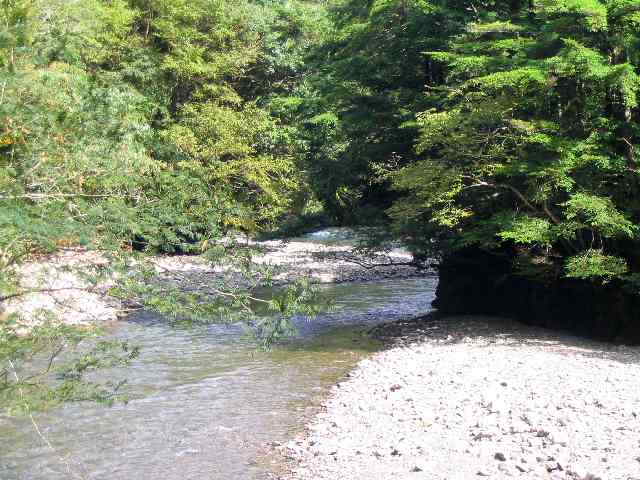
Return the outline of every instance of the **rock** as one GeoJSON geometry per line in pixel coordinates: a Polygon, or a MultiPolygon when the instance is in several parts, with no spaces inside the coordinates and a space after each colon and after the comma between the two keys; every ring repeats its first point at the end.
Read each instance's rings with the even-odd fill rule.
{"type": "Polygon", "coordinates": [[[497,453],[495,453],[494,458],[495,459],[502,462],[506,461],[506,458],[504,454],[499,452],[497,453]]]}
{"type": "Polygon", "coordinates": [[[558,463],[556,462],[552,462],[554,463],[547,463],[545,466],[547,472],[562,471],[564,470],[562,466],[558,463]]]}

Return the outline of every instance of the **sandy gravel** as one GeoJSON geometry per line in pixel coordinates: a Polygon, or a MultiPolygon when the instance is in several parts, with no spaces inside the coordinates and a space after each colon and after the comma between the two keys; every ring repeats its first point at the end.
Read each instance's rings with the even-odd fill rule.
{"type": "MultiPolygon", "coordinates": [[[[326,245],[315,242],[273,240],[275,241],[256,242],[252,244],[263,249],[264,253],[253,258],[256,263],[273,267],[275,271],[274,279],[279,283],[287,283],[304,277],[314,283],[337,283],[380,280],[387,278],[407,278],[421,274],[413,266],[402,265],[411,261],[411,254],[401,249],[395,250],[386,255],[371,259],[352,253],[352,248],[347,245],[326,245]],[[373,262],[382,266],[373,268],[373,262]]],[[[203,258],[196,256],[158,257],[157,261],[163,268],[189,275],[196,284],[209,276],[219,275],[220,271],[212,268],[203,258]]]]}
{"type": "MultiPolygon", "coordinates": [[[[73,272],[87,270],[106,263],[105,258],[97,253],[80,249],[65,249],[58,253],[21,266],[19,271],[24,289],[34,292],[0,304],[0,318],[3,313],[18,313],[29,324],[34,325],[50,318],[60,319],[68,324],[81,325],[101,323],[113,321],[128,311],[123,305],[108,295],[109,282],[93,286],[73,272]]],[[[351,253],[351,248],[346,245],[327,246],[317,242],[293,241],[268,241],[253,243],[263,249],[264,253],[255,258],[256,263],[274,267],[276,283],[285,284],[304,277],[314,283],[335,283],[409,277],[421,274],[412,267],[400,265],[411,260],[410,254],[398,249],[387,256],[378,258],[376,262],[390,265],[379,268],[369,268],[370,260],[351,253]]],[[[228,271],[211,265],[200,256],[160,256],[153,259],[160,277],[171,278],[172,274],[178,274],[179,281],[188,289],[203,291],[224,273],[228,278],[228,271]]]]}
{"type": "Polygon", "coordinates": [[[525,326],[512,321],[465,317],[395,324],[378,332],[393,337],[395,346],[360,363],[350,377],[333,389],[322,413],[313,421],[305,437],[287,444],[286,453],[294,464],[291,478],[299,480],[456,479],[492,478],[640,480],[640,349],[601,344],[525,326]]]}
{"type": "Polygon", "coordinates": [[[94,285],[79,276],[76,272],[89,271],[106,263],[105,258],[99,254],[79,249],[64,249],[57,253],[20,266],[19,271],[22,289],[26,292],[32,292],[0,304],[0,313],[17,313],[26,325],[36,325],[52,318],[59,319],[70,325],[84,325],[92,323],[102,323],[116,320],[123,307],[120,302],[107,295],[110,284],[94,285]]]}

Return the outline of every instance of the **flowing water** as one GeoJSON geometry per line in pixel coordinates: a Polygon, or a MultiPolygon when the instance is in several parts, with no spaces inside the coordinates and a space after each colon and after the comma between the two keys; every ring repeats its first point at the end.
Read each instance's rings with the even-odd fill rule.
{"type": "Polygon", "coordinates": [[[61,479],[144,480],[227,480],[264,479],[277,460],[269,454],[268,443],[288,441],[301,430],[330,386],[362,358],[380,346],[364,334],[374,324],[414,316],[428,311],[435,287],[435,278],[420,278],[322,287],[335,300],[338,310],[309,321],[298,319],[299,336],[267,352],[259,352],[239,327],[212,326],[183,329],[170,326],[160,318],[148,314],[135,317],[116,326],[111,333],[112,337],[126,339],[143,349],[140,358],[124,372],[129,381],[131,402],[109,408],[90,404],[73,404],[35,417],[37,424],[55,449],[50,449],[36,433],[30,421],[24,419],[0,420],[0,480],[56,480],[61,479]]]}

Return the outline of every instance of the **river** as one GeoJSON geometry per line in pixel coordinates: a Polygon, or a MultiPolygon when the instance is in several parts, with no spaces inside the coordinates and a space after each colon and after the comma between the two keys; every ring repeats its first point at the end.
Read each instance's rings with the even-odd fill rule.
{"type": "Polygon", "coordinates": [[[0,480],[56,480],[60,479],[121,480],[127,479],[202,480],[265,479],[279,460],[270,457],[268,444],[287,441],[300,431],[330,387],[362,358],[381,346],[364,334],[373,325],[429,312],[436,284],[433,277],[323,286],[324,293],[335,300],[337,310],[313,320],[297,319],[299,335],[267,352],[258,351],[238,326],[172,327],[159,317],[149,314],[138,315],[120,323],[109,332],[112,337],[126,340],[141,347],[141,355],[131,367],[120,373],[128,379],[131,399],[128,404],[105,407],[88,404],[71,404],[34,417],[42,432],[54,448],[47,447],[27,418],[0,422],[0,480]]]}

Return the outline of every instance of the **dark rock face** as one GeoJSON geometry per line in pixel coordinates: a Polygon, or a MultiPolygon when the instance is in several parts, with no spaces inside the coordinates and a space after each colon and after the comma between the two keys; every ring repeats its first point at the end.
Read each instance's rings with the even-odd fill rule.
{"type": "Polygon", "coordinates": [[[615,285],[597,286],[587,282],[569,279],[561,279],[551,284],[540,283],[530,279],[514,275],[509,255],[498,255],[470,248],[445,259],[440,266],[440,280],[434,305],[442,314],[481,314],[513,317],[529,324],[548,328],[566,330],[576,334],[600,340],[613,341],[628,344],[640,344],[640,297],[627,293],[615,285]]]}

